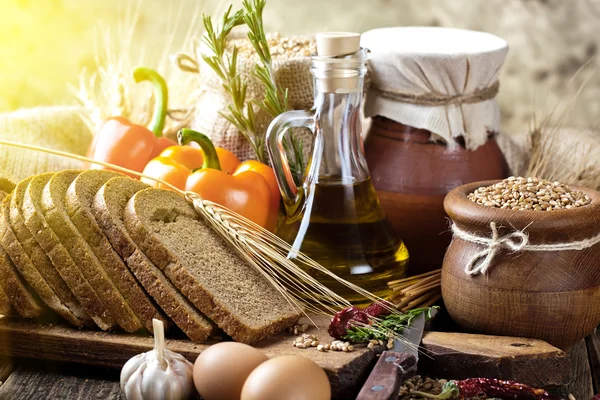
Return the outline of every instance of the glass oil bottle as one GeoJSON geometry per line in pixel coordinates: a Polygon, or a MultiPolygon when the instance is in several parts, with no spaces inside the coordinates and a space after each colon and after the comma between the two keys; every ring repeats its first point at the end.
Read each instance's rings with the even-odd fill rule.
{"type": "MultiPolygon", "coordinates": [[[[371,181],[363,150],[361,131],[361,105],[368,50],[360,47],[360,35],[345,33],[327,33],[317,35],[317,54],[312,56],[312,67],[315,89],[314,113],[299,111],[286,112],[273,121],[267,133],[267,148],[275,171],[288,215],[277,231],[278,235],[292,245],[293,251],[301,251],[340,277],[382,297],[387,295],[387,281],[403,278],[406,272],[408,261],[408,252],[402,240],[398,238],[384,214],[371,181]],[[307,127],[314,133],[313,151],[302,184],[298,187],[294,182],[282,144],[286,130],[296,127],[307,127]]],[[[326,275],[314,277],[346,299],[356,304],[364,303],[366,299],[326,275]]]]}

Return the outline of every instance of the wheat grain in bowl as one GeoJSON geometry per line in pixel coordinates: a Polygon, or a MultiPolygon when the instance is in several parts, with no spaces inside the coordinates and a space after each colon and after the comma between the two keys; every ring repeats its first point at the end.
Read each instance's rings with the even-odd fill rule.
{"type": "Polygon", "coordinates": [[[479,188],[468,195],[469,200],[484,206],[522,211],[549,211],[563,209],[570,209],[585,206],[591,203],[590,197],[581,191],[574,190],[559,182],[532,177],[527,178],[511,176],[493,185],[479,188]]]}

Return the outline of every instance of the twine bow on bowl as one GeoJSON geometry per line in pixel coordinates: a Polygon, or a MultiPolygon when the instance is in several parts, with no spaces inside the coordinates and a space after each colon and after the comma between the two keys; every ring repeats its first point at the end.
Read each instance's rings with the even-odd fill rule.
{"type": "Polygon", "coordinates": [[[600,242],[600,234],[591,237],[583,240],[559,243],[552,243],[535,245],[529,244],[529,235],[522,230],[516,230],[503,236],[500,236],[495,222],[491,222],[490,226],[492,233],[491,237],[482,237],[468,232],[461,229],[455,224],[452,225],[453,234],[457,237],[466,241],[483,245],[486,247],[471,257],[463,271],[468,275],[474,275],[485,274],[491,266],[495,255],[502,249],[509,249],[513,252],[526,251],[555,251],[578,250],[586,249],[600,242]]]}
{"type": "Polygon", "coordinates": [[[525,232],[517,230],[503,236],[499,236],[498,230],[495,222],[491,222],[490,227],[493,235],[489,238],[477,236],[462,230],[455,224],[452,225],[452,230],[455,236],[467,241],[484,245],[486,247],[471,258],[465,267],[465,273],[469,275],[474,275],[485,274],[491,265],[493,259],[499,250],[505,248],[515,252],[523,250],[527,246],[529,238],[525,232]]]}

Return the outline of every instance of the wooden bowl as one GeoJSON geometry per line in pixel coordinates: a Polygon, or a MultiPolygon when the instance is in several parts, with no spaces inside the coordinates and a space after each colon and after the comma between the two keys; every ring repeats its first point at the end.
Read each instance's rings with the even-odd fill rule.
{"type": "MultiPolygon", "coordinates": [[[[478,275],[467,275],[464,268],[474,255],[484,250],[486,246],[467,241],[455,236],[445,255],[442,273],[442,291],[444,302],[452,318],[467,330],[490,334],[515,336],[542,339],[557,347],[566,350],[593,331],[600,322],[600,243],[581,250],[549,251],[522,251],[514,252],[501,248],[495,256],[487,273],[478,275]]],[[[485,181],[463,185],[451,191],[446,197],[444,203],[445,210],[457,227],[464,231],[488,238],[492,235],[490,223],[495,221],[500,237],[516,230],[524,230],[529,236],[529,245],[560,243],[584,240],[600,234],[600,193],[586,188],[572,188],[586,192],[592,200],[589,205],[569,210],[537,211],[519,211],[489,207],[476,204],[468,199],[467,195],[479,187],[491,185],[499,181],[485,181]]]]}

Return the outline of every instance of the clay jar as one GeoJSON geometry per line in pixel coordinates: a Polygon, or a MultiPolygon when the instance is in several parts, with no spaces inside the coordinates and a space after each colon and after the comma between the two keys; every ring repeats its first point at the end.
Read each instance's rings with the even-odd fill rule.
{"type": "Polygon", "coordinates": [[[492,134],[486,143],[474,150],[467,150],[463,143],[459,142],[452,148],[444,143],[431,141],[431,131],[413,128],[380,116],[375,116],[365,143],[366,157],[373,183],[384,211],[398,234],[406,244],[410,255],[409,275],[414,275],[440,268],[452,235],[449,231],[448,220],[443,207],[444,198],[450,190],[465,183],[491,179],[501,179],[509,176],[509,169],[505,159],[492,134]]]}
{"type": "MultiPolygon", "coordinates": [[[[449,247],[443,262],[442,279],[442,295],[450,317],[467,330],[481,333],[542,339],[557,347],[566,350],[593,331],[600,322],[600,243],[580,250],[548,251],[532,251],[524,250],[512,253],[502,247],[494,258],[486,274],[467,275],[464,270],[469,260],[476,254],[484,250],[485,246],[455,237],[449,247]]],[[[516,230],[524,230],[529,236],[529,245],[567,243],[592,238],[600,234],[600,193],[589,189],[572,188],[586,192],[592,200],[589,205],[567,210],[539,211],[520,211],[488,207],[468,201],[467,195],[479,187],[494,184],[496,180],[463,185],[450,192],[444,202],[445,209],[452,220],[461,230],[483,237],[491,237],[490,222],[496,222],[500,237],[516,230]]]]}

